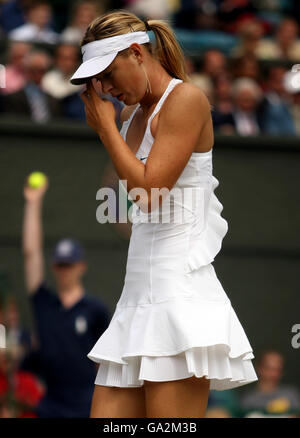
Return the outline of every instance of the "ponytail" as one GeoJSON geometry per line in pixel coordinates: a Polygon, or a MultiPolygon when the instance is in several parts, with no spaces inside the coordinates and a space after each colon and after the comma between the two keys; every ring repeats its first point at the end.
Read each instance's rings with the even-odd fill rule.
{"type": "Polygon", "coordinates": [[[174,34],[170,27],[162,20],[148,20],[147,22],[149,30],[153,31],[156,39],[156,45],[154,53],[160,63],[170,75],[182,80],[185,82],[191,82],[186,72],[184,55],[180,46],[176,39],[174,34]]]}

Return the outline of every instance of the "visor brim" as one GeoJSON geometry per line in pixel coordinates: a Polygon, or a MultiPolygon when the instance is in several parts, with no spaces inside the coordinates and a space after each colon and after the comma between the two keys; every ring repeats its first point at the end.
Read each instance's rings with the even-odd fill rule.
{"type": "Polygon", "coordinates": [[[82,63],[73,75],[69,81],[74,85],[80,85],[86,83],[87,80],[103,71],[112,63],[116,56],[117,56],[118,52],[114,52],[104,56],[99,56],[88,60],[82,63]]]}

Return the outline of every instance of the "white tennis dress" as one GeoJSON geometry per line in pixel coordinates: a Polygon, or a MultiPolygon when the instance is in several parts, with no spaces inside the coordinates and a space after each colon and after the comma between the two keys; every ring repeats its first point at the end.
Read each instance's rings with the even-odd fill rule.
{"type": "MultiPolygon", "coordinates": [[[[157,210],[148,214],[136,207],[132,214],[132,231],[129,245],[124,286],[109,326],[88,354],[90,359],[101,364],[95,381],[98,385],[122,387],[139,387],[146,381],[168,381],[187,378],[192,376],[205,377],[210,380],[210,389],[223,390],[240,386],[258,380],[251,360],[254,356],[251,346],[231,304],[216,275],[212,262],[221,248],[222,240],[228,229],[227,221],[220,215],[223,207],[213,192],[220,183],[212,174],[212,151],[202,153],[193,153],[181,175],[172,189],[177,195],[187,189],[188,194],[192,194],[192,203],[188,196],[164,198],[163,205],[170,205],[173,221],[163,222],[168,210],[157,210]],[[176,214],[184,211],[184,219],[176,222],[176,214]],[[148,219],[151,214],[152,222],[148,219]]],[[[162,105],[166,97],[181,80],[173,78],[155,108],[148,122],[144,137],[136,156],[145,163],[154,140],[150,130],[151,121],[162,105]]],[[[125,141],[127,131],[139,104],[128,120],[124,122],[120,132],[125,141]]]]}

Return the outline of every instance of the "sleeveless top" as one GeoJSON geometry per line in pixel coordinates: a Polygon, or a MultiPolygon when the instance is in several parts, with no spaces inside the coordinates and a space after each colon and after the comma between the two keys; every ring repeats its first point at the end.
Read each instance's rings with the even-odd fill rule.
{"type": "MultiPolygon", "coordinates": [[[[162,201],[162,211],[158,209],[149,213],[143,212],[133,201],[132,210],[132,233],[137,225],[162,227],[171,234],[178,227],[177,223],[163,223],[164,219],[180,217],[181,223],[188,240],[188,255],[185,268],[186,273],[190,272],[213,262],[214,258],[221,249],[222,241],[228,230],[228,223],[221,215],[223,207],[214,192],[220,182],[212,175],[212,149],[207,152],[193,152],[187,164],[167,197],[162,201]]],[[[148,120],[144,136],[136,155],[145,164],[154,140],[150,128],[153,118],[159,111],[168,95],[176,85],[183,81],[173,77],[148,120]]],[[[123,122],[120,133],[126,143],[127,129],[140,106],[139,103],[127,121],[123,122]]],[[[121,187],[127,192],[121,183],[121,187]]]]}

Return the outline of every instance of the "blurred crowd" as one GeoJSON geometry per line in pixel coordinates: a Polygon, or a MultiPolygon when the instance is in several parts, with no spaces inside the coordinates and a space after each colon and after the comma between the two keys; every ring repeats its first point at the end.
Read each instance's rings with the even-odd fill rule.
{"type": "MultiPolygon", "coordinates": [[[[38,123],[46,123],[52,119],[59,119],[85,122],[84,106],[80,96],[83,87],[70,84],[69,79],[81,61],[80,42],[89,23],[96,17],[109,10],[119,8],[128,9],[142,18],[155,18],[168,20],[175,30],[188,30],[193,35],[203,34],[207,40],[212,40],[211,47],[199,47],[193,55],[185,51],[187,70],[193,83],[201,88],[211,102],[214,131],[224,135],[288,135],[295,136],[300,134],[300,79],[291,77],[291,69],[297,70],[300,59],[299,19],[300,15],[299,2],[292,0],[158,0],[138,0],[116,1],[81,0],[77,1],[1,0],[0,5],[0,32],[2,51],[0,62],[5,68],[5,85],[3,69],[1,70],[0,107],[0,117],[17,115],[27,117],[38,123]],[[225,51],[221,43],[226,36],[231,36],[233,42],[230,48],[225,51]]],[[[115,106],[117,124],[123,104],[107,94],[115,106]]]]}

